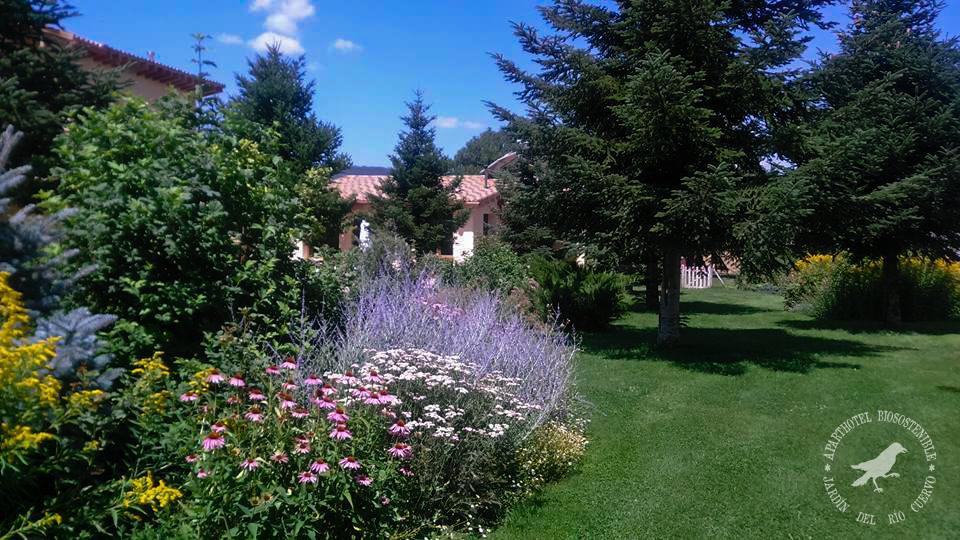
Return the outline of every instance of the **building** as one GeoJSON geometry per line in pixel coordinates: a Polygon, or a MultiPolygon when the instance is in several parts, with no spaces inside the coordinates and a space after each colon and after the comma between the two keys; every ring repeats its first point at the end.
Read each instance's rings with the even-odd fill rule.
{"type": "MultiPolygon", "coordinates": [[[[103,72],[121,68],[120,81],[126,85],[124,90],[139,97],[152,101],[168,94],[172,90],[182,94],[194,93],[197,83],[197,75],[157,62],[152,53],[144,57],[114,48],[108,45],[84,38],[73,33],[48,26],[44,31],[44,40],[55,42],[64,47],[72,46],[87,53],[77,62],[84,69],[91,72],[103,72]]],[[[214,81],[204,80],[204,95],[208,96],[223,92],[224,85],[214,81]]]]}
{"type": "MultiPolygon", "coordinates": [[[[491,234],[499,227],[502,201],[494,174],[517,159],[516,153],[510,153],[497,160],[485,169],[481,175],[461,175],[461,184],[456,194],[469,212],[468,220],[457,231],[448,246],[441,251],[441,255],[449,256],[460,262],[472,253],[476,240],[491,234]]],[[[345,199],[353,197],[355,201],[351,213],[358,215],[369,214],[373,211],[369,196],[381,194],[380,186],[389,175],[389,169],[376,167],[356,167],[336,175],[332,180],[333,185],[345,199]]],[[[369,224],[358,216],[352,226],[340,235],[339,248],[344,251],[365,245],[369,237],[369,224]]],[[[450,175],[442,178],[444,183],[451,182],[458,177],[450,175]]]]}

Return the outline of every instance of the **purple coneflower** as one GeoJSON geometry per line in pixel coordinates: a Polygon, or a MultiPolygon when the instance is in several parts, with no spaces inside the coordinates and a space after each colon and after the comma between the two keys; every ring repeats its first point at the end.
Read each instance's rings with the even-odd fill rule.
{"type": "Polygon", "coordinates": [[[330,396],[336,394],[337,392],[336,388],[329,384],[330,383],[326,383],[322,386],[321,391],[324,396],[330,396]]]}
{"type": "Polygon", "coordinates": [[[402,459],[407,459],[412,455],[412,451],[409,445],[405,443],[397,443],[389,449],[387,451],[388,454],[395,458],[402,459]]]}
{"type": "Polygon", "coordinates": [[[271,461],[278,463],[288,463],[289,459],[288,455],[284,452],[278,451],[270,456],[271,461]]]}
{"type": "Polygon", "coordinates": [[[291,370],[297,370],[297,365],[293,357],[288,356],[283,362],[279,365],[280,369],[291,370]]]}
{"type": "Polygon", "coordinates": [[[318,479],[317,475],[312,472],[308,471],[303,471],[305,472],[300,473],[298,477],[298,481],[302,484],[311,483],[316,484],[318,479]]]}
{"type": "Polygon", "coordinates": [[[194,463],[198,461],[200,457],[196,454],[191,454],[185,457],[185,461],[188,463],[194,463]]]}
{"type": "Polygon", "coordinates": [[[380,394],[377,392],[371,392],[365,399],[364,397],[363,403],[369,405],[380,405],[380,394]]]}
{"type": "Polygon", "coordinates": [[[369,397],[372,393],[365,387],[359,387],[351,390],[351,395],[356,398],[360,399],[369,397]]]}
{"type": "Polygon", "coordinates": [[[262,422],[263,418],[263,414],[259,407],[253,407],[243,416],[249,421],[257,423],[262,422]]]}
{"type": "Polygon", "coordinates": [[[225,432],[227,428],[224,422],[222,421],[218,421],[211,426],[211,429],[216,432],[221,433],[225,432]]]}
{"type": "Polygon", "coordinates": [[[371,369],[368,373],[365,378],[368,382],[375,383],[383,383],[383,378],[379,376],[377,369],[371,369]]]}
{"type": "Polygon", "coordinates": [[[311,471],[317,474],[321,474],[325,473],[329,470],[329,466],[324,460],[320,459],[311,463],[310,468],[311,471]]]}
{"type": "Polygon", "coordinates": [[[218,384],[224,382],[225,378],[217,369],[213,369],[207,377],[206,382],[213,384],[218,384]]]}
{"type": "Polygon", "coordinates": [[[410,434],[411,430],[406,424],[403,420],[397,420],[388,430],[392,435],[397,436],[402,436],[404,437],[410,434]]]}
{"type": "Polygon", "coordinates": [[[303,381],[305,385],[310,386],[314,386],[323,384],[321,378],[314,374],[309,374],[303,381]]]}
{"type": "Polygon", "coordinates": [[[221,448],[225,445],[225,441],[222,434],[218,432],[214,431],[207,435],[202,444],[204,451],[212,451],[221,448]]]}
{"type": "Polygon", "coordinates": [[[410,477],[414,476],[414,475],[413,471],[406,467],[401,467],[400,466],[399,471],[403,476],[410,477]]]}
{"type": "Polygon", "coordinates": [[[208,476],[208,472],[201,468],[201,469],[198,470],[196,474],[197,478],[201,478],[199,479],[205,478],[208,476]]]}
{"type": "Polygon", "coordinates": [[[343,423],[349,421],[349,416],[345,412],[343,408],[338,405],[335,410],[327,414],[327,419],[335,423],[343,423]]]}
{"type": "Polygon", "coordinates": [[[340,441],[347,440],[352,438],[352,434],[348,429],[347,425],[343,423],[339,423],[330,433],[329,435],[332,439],[340,441]]]}
{"type": "Polygon", "coordinates": [[[188,391],[180,395],[179,400],[182,402],[192,402],[199,399],[199,395],[192,391],[188,391]]]}
{"type": "Polygon", "coordinates": [[[370,486],[373,482],[373,481],[369,476],[365,475],[361,475],[356,478],[356,482],[361,485],[364,486],[370,486]]]}
{"type": "Polygon", "coordinates": [[[226,403],[232,405],[238,404],[242,401],[239,397],[232,395],[227,398],[226,403]]]}
{"type": "Polygon", "coordinates": [[[380,404],[388,405],[393,403],[397,401],[397,398],[385,391],[380,393],[379,400],[380,404]]]}
{"type": "Polygon", "coordinates": [[[294,453],[299,454],[308,454],[311,450],[311,445],[307,442],[301,442],[294,448],[294,453]]]}
{"type": "Polygon", "coordinates": [[[290,391],[295,390],[299,387],[293,381],[289,379],[283,383],[282,386],[284,389],[290,391]]]}
{"type": "Polygon", "coordinates": [[[246,384],[241,374],[237,373],[230,378],[228,382],[232,386],[239,388],[245,386],[246,384]]]}
{"type": "Polygon", "coordinates": [[[354,376],[352,370],[347,370],[343,375],[339,377],[340,382],[350,385],[355,384],[360,381],[354,376]]]}
{"type": "Polygon", "coordinates": [[[361,468],[361,464],[353,455],[345,457],[338,462],[341,467],[345,469],[352,470],[357,470],[361,468]]]}
{"type": "Polygon", "coordinates": [[[277,394],[278,400],[279,398],[281,408],[286,409],[291,409],[295,407],[296,403],[291,395],[284,392],[280,392],[277,394]]]}
{"type": "Polygon", "coordinates": [[[251,401],[264,401],[267,399],[265,394],[264,394],[258,389],[251,389],[248,395],[248,399],[251,401]]]}
{"type": "Polygon", "coordinates": [[[247,471],[251,471],[256,469],[260,467],[259,463],[256,459],[248,458],[241,462],[240,467],[247,471]]]}
{"type": "Polygon", "coordinates": [[[309,416],[309,410],[301,406],[298,406],[292,410],[291,415],[296,418],[300,419],[305,418],[309,416]]]}
{"type": "Polygon", "coordinates": [[[269,365],[265,370],[265,372],[269,375],[278,375],[280,372],[279,368],[275,365],[269,365]]]}
{"type": "Polygon", "coordinates": [[[324,396],[319,399],[314,401],[315,405],[322,409],[328,410],[332,410],[336,408],[337,404],[333,399],[328,396],[324,396]]]}

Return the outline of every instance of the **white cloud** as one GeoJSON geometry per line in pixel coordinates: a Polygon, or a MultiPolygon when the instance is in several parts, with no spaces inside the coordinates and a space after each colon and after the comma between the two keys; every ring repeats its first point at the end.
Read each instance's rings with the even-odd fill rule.
{"type": "Polygon", "coordinates": [[[221,43],[231,45],[243,44],[243,40],[240,36],[233,34],[226,33],[222,33],[217,35],[216,39],[221,43]]]}
{"type": "Polygon", "coordinates": [[[338,51],[346,53],[358,51],[362,50],[362,47],[358,44],[350,40],[342,38],[337,38],[330,46],[338,51]]]}
{"type": "Polygon", "coordinates": [[[296,32],[297,28],[297,23],[285,14],[281,13],[273,13],[267,17],[264,25],[268,30],[283,34],[292,34],[296,32]]]}
{"type": "Polygon", "coordinates": [[[251,6],[251,11],[255,11],[268,9],[274,2],[274,0],[254,0],[251,6]]]}
{"type": "Polygon", "coordinates": [[[461,120],[456,117],[438,116],[435,121],[437,127],[443,129],[464,128],[462,129],[477,130],[486,127],[483,123],[465,120],[461,120]]]}
{"type": "Polygon", "coordinates": [[[303,54],[304,50],[300,42],[295,38],[278,34],[273,32],[265,32],[248,42],[251,47],[261,53],[266,51],[271,44],[278,44],[281,52],[285,54],[296,55],[303,54]]]}

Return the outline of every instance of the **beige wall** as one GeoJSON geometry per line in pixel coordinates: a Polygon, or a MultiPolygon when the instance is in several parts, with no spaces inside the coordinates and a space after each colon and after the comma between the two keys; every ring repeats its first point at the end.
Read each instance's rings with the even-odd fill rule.
{"type": "MultiPolygon", "coordinates": [[[[140,76],[130,72],[121,72],[120,80],[129,84],[124,87],[124,91],[145,99],[151,101],[153,101],[168,94],[172,90],[177,91],[173,86],[161,83],[157,81],[140,76]]],[[[107,71],[114,68],[106,66],[86,56],[78,61],[81,68],[91,72],[100,72],[107,71]]]]}

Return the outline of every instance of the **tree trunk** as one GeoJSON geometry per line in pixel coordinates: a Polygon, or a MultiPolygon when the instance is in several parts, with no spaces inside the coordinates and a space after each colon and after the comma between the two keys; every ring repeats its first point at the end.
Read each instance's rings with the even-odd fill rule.
{"type": "Polygon", "coordinates": [[[901,280],[898,254],[887,254],[883,256],[881,276],[883,321],[886,327],[895,329],[901,327],[902,323],[902,317],[900,299],[900,284],[901,280]]]}
{"type": "Polygon", "coordinates": [[[660,260],[659,262],[656,251],[650,251],[645,258],[645,277],[644,281],[645,287],[645,306],[647,310],[654,312],[659,312],[659,306],[660,260]]]}
{"type": "Polygon", "coordinates": [[[680,265],[681,255],[679,249],[672,247],[663,250],[662,282],[659,311],[659,322],[657,344],[661,346],[668,346],[678,342],[680,335],[680,298],[681,282],[680,265]]]}

